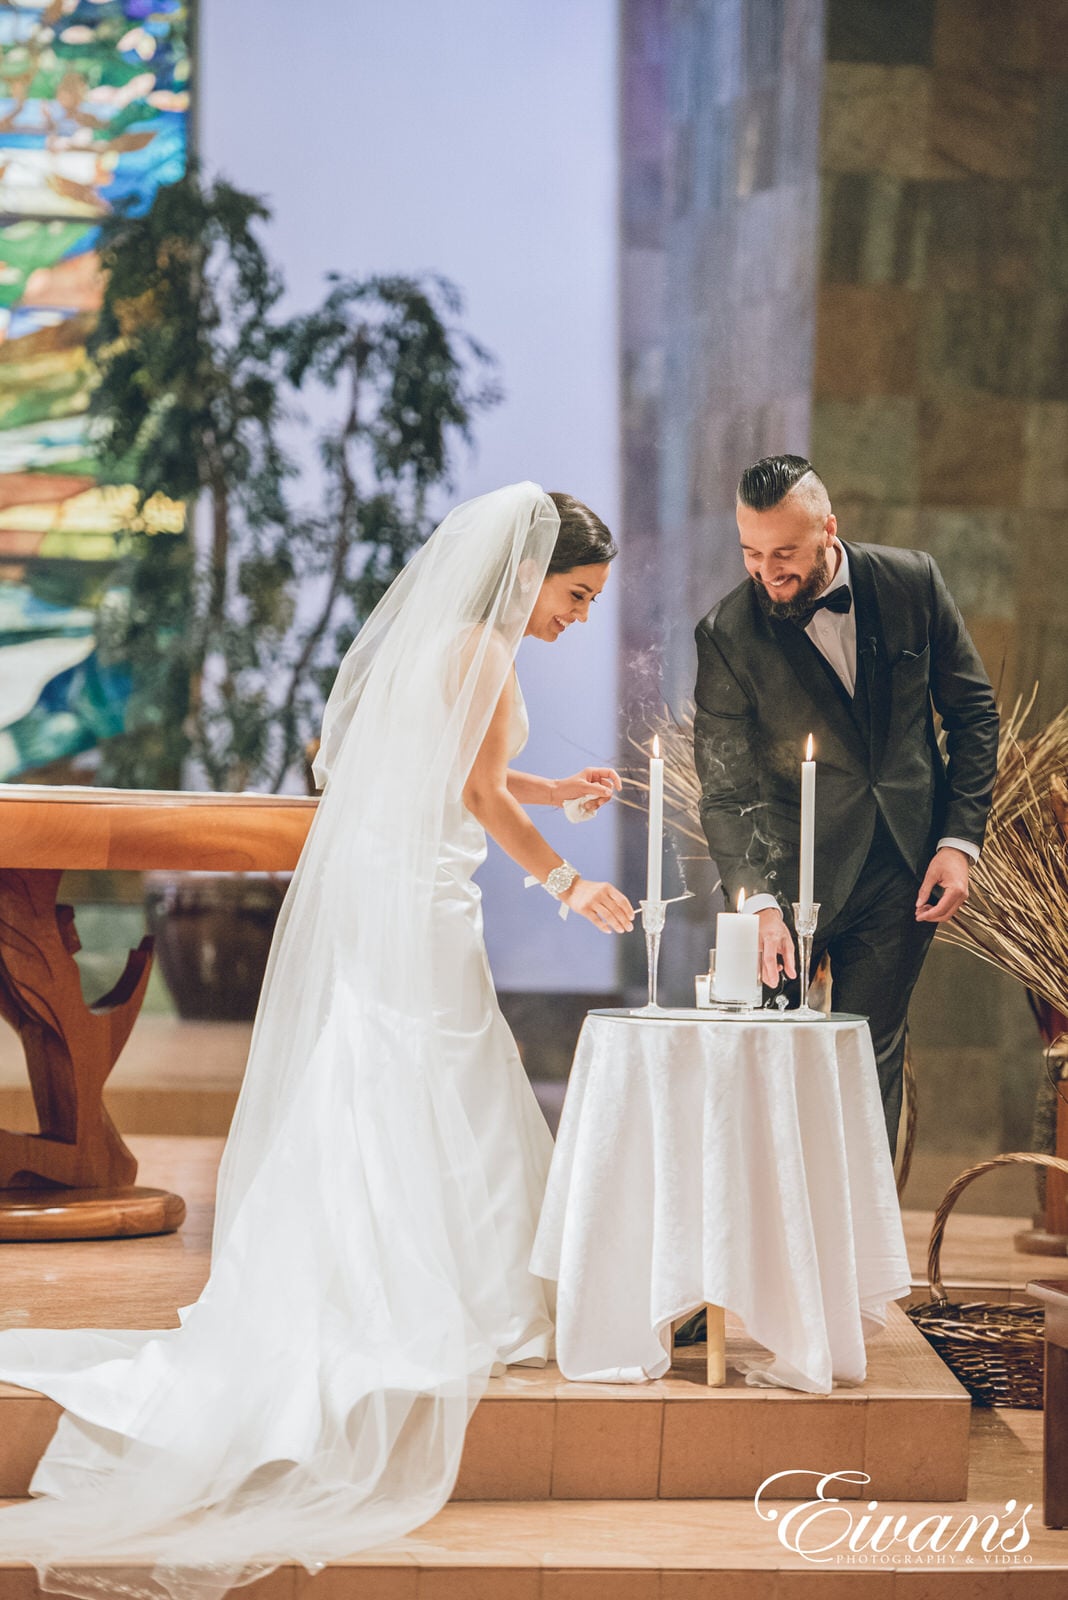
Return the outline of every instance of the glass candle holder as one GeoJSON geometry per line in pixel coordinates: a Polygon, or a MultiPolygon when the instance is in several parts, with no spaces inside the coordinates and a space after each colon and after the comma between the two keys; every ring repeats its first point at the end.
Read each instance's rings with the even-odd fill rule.
{"type": "Polygon", "coordinates": [[[813,902],[806,905],[793,903],[795,925],[798,941],[798,972],[801,994],[801,1002],[794,1015],[814,1018],[823,1014],[808,1005],[808,992],[811,979],[811,967],[813,942],[821,904],[813,902]]]}
{"type": "Polygon", "coordinates": [[[646,1006],[640,1009],[638,1014],[655,1014],[661,1010],[657,1000],[658,982],[658,967],[661,937],[666,921],[666,910],[668,902],[662,900],[654,901],[643,900],[639,902],[647,953],[647,970],[648,998],[646,1006]]]}

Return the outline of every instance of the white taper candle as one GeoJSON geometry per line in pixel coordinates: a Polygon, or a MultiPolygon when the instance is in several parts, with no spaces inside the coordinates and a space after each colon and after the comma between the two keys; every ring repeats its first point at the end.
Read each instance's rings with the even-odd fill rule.
{"type": "Polygon", "coordinates": [[[654,735],[653,754],[650,760],[649,785],[649,816],[646,899],[651,902],[661,901],[662,895],[663,807],[664,762],[659,753],[659,737],[654,735]]]}
{"type": "Polygon", "coordinates": [[[813,758],[813,738],[810,733],[807,743],[806,756],[801,768],[800,874],[799,889],[799,903],[806,908],[812,905],[814,900],[814,855],[816,764],[813,758]]]}

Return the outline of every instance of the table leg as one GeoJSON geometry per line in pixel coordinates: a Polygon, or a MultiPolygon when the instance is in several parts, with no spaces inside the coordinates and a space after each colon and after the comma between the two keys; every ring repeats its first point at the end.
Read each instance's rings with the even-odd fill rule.
{"type": "Polygon", "coordinates": [[[707,1334],[706,1356],[707,1362],[707,1384],[711,1387],[725,1386],[726,1378],[725,1343],[725,1316],[723,1307],[706,1304],[707,1334]]]}
{"type": "Polygon", "coordinates": [[[1068,1389],[1068,1350],[1049,1340],[1047,1329],[1045,1353],[1044,1456],[1044,1525],[1050,1528],[1068,1527],[1068,1389]]]}
{"type": "Polygon", "coordinates": [[[56,905],[60,871],[1,869],[0,874],[0,1013],[18,1033],[23,1044],[39,1130],[35,1135],[0,1129],[0,1239],[108,1237],[174,1231],[185,1217],[181,1198],[158,1190],[132,1187],[138,1166],[102,1103],[103,1087],[131,1031],[142,1002],[151,967],[152,940],[146,937],[130,955],[116,987],[91,1007],[84,1002],[75,954],[80,947],[71,906],[56,905]]]}

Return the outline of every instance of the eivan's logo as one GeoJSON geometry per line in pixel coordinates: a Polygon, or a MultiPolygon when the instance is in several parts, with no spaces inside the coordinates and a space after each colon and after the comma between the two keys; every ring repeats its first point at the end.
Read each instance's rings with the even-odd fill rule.
{"type": "Polygon", "coordinates": [[[964,1560],[971,1564],[1030,1564],[1032,1557],[1021,1555],[1031,1541],[1026,1518],[1033,1504],[1020,1507],[1011,1499],[1005,1503],[1005,1514],[932,1514],[916,1517],[898,1513],[879,1514],[879,1501],[869,1500],[864,1509],[856,1499],[841,1500],[833,1492],[838,1485],[865,1485],[871,1482],[869,1474],[848,1470],[823,1474],[803,1470],[778,1472],[764,1480],[754,1496],[754,1507],[760,1519],[777,1524],[777,1537],[782,1547],[814,1564],[874,1564],[896,1562],[913,1557],[924,1563],[964,1560]],[[774,1498],[774,1486],[783,1479],[813,1478],[814,1497],[784,1510],[762,1503],[774,1498]]]}

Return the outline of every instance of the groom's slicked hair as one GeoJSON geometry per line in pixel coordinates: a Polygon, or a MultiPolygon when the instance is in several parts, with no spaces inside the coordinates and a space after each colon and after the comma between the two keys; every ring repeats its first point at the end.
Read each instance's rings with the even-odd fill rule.
{"type": "Polygon", "coordinates": [[[738,485],[737,498],[740,503],[757,511],[768,510],[779,504],[802,479],[810,474],[818,482],[822,483],[809,460],[796,455],[784,454],[764,457],[744,470],[738,485]]]}

